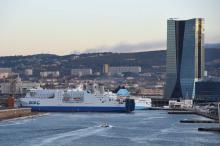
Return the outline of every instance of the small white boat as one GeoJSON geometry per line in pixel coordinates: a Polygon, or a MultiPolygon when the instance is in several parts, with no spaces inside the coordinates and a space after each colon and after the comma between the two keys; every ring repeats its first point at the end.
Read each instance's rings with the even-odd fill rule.
{"type": "Polygon", "coordinates": [[[106,128],[110,126],[109,125],[108,123],[102,123],[100,127],[106,128]]]}

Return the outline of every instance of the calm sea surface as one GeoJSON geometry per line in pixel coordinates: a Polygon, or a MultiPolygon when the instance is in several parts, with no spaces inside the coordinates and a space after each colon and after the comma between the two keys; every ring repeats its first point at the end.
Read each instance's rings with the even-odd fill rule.
{"type": "Polygon", "coordinates": [[[74,146],[149,146],[171,146],[175,145],[188,146],[204,146],[208,145],[213,146],[220,146],[220,134],[212,132],[198,132],[197,127],[212,127],[219,126],[216,124],[187,124],[179,123],[179,120],[184,119],[204,119],[203,117],[192,115],[168,115],[166,111],[136,111],[133,113],[128,114],[124,113],[50,113],[47,115],[39,117],[4,121],[0,122],[0,146],[74,146]],[[108,122],[111,126],[108,128],[99,127],[102,122],[108,122]]]}

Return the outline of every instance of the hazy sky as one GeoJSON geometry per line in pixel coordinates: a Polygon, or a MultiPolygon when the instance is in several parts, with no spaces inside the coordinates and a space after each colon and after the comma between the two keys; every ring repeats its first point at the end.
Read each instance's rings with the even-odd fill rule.
{"type": "Polygon", "coordinates": [[[220,43],[220,18],[219,14],[220,0],[0,0],[0,56],[11,55],[23,55],[41,53],[53,53],[61,55],[68,54],[75,52],[112,50],[118,51],[119,47],[123,51],[132,51],[144,50],[148,50],[165,49],[166,41],[166,20],[171,17],[174,18],[186,18],[201,17],[205,18],[205,43],[220,43]]]}

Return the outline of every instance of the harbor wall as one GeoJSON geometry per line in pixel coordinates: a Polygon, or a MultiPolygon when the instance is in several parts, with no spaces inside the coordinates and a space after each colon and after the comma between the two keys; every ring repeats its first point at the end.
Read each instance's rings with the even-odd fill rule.
{"type": "Polygon", "coordinates": [[[8,109],[0,110],[0,120],[6,119],[19,117],[29,115],[31,114],[31,108],[19,108],[17,109],[8,109]]]}

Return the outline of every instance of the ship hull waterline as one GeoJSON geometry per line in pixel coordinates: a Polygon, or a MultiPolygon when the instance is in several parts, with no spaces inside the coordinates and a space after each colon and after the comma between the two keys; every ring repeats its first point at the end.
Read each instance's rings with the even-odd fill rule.
{"type": "Polygon", "coordinates": [[[85,106],[73,106],[75,107],[71,106],[23,106],[26,107],[30,108],[33,110],[31,111],[47,112],[132,112],[132,110],[127,109],[129,108],[123,107],[101,107],[85,106]]]}

